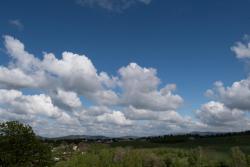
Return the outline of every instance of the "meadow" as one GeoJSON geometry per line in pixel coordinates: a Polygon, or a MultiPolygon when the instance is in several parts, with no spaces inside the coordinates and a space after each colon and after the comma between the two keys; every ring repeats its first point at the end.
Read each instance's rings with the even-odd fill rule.
{"type": "Polygon", "coordinates": [[[73,166],[78,167],[92,167],[90,166],[99,167],[246,167],[250,166],[250,134],[226,134],[228,135],[204,136],[193,135],[165,136],[142,138],[131,140],[123,140],[115,142],[109,144],[92,142],[87,144],[88,148],[83,151],[73,151],[69,158],[56,163],[55,167],[69,167],[73,166]]]}

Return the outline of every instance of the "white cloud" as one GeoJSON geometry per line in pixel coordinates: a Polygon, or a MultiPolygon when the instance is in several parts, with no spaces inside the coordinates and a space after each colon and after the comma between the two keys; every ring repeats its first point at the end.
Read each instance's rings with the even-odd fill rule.
{"type": "Polygon", "coordinates": [[[4,38],[4,44],[6,49],[8,53],[14,60],[15,64],[12,64],[13,67],[18,67],[27,72],[28,72],[31,70],[37,70],[39,67],[39,59],[35,58],[34,55],[31,54],[25,51],[25,47],[23,43],[22,43],[17,39],[16,39],[11,36],[5,35],[4,38]]]}
{"type": "Polygon", "coordinates": [[[92,63],[90,59],[89,59],[84,55],[80,55],[69,52],[63,52],[61,60],[56,58],[53,54],[45,54],[43,61],[41,63],[42,68],[47,72],[50,77],[54,77],[54,80],[58,80],[57,84],[58,83],[62,85],[59,85],[66,90],[72,91],[72,90],[76,92],[80,95],[86,96],[87,97],[99,104],[112,104],[116,103],[118,97],[114,91],[103,88],[106,87],[112,87],[112,84],[116,84],[114,78],[109,77],[104,71],[98,74],[96,69],[92,63]]]}
{"type": "MultiPolygon", "coordinates": [[[[21,92],[16,90],[12,90],[0,89],[0,121],[17,120],[32,125],[37,132],[37,133],[41,134],[42,130],[47,128],[50,126],[56,126],[51,136],[55,136],[55,135],[59,136],[68,131],[62,132],[58,132],[58,129],[63,126],[67,126],[70,130],[71,128],[80,129],[80,123],[78,118],[73,115],[70,115],[65,111],[61,109],[54,105],[52,100],[49,96],[44,94],[32,95],[25,95],[21,92]],[[50,122],[46,124],[39,124],[39,122],[50,122]]],[[[46,136],[50,133],[48,130],[46,136]]]]}
{"type": "Polygon", "coordinates": [[[132,123],[132,121],[128,120],[124,115],[122,112],[118,111],[114,111],[111,113],[106,113],[102,115],[97,116],[97,121],[107,123],[111,123],[119,125],[131,125],[132,123]]]}
{"type": "Polygon", "coordinates": [[[207,93],[207,95],[225,104],[227,107],[232,108],[236,108],[241,110],[250,111],[250,78],[246,78],[248,79],[242,79],[244,80],[234,82],[231,87],[224,87],[223,83],[221,82],[217,82],[214,84],[215,86],[212,90],[208,90],[207,93]]]}
{"type": "Polygon", "coordinates": [[[151,0],[77,0],[76,3],[82,6],[95,7],[95,6],[111,11],[115,11],[119,12],[128,8],[137,3],[141,3],[147,5],[151,3],[151,0]]]}
{"type": "Polygon", "coordinates": [[[105,73],[101,71],[100,76],[89,58],[83,55],[74,54],[70,52],[63,52],[62,59],[58,59],[51,53],[44,55],[44,59],[40,60],[31,54],[26,51],[24,45],[18,40],[10,36],[4,36],[5,41],[5,45],[7,52],[13,60],[10,64],[8,68],[0,67],[0,83],[6,87],[22,88],[25,87],[31,88],[30,87],[50,89],[55,89],[60,88],[67,91],[73,91],[80,95],[85,96],[93,100],[97,103],[104,104],[112,104],[116,103],[117,99],[116,93],[111,90],[103,88],[109,86],[115,83],[115,78],[110,77],[105,73]],[[11,81],[11,77],[15,78],[15,81],[13,78],[11,81]]]}
{"type": "Polygon", "coordinates": [[[214,101],[211,101],[207,103],[202,105],[200,109],[196,111],[197,117],[203,122],[212,127],[218,128],[218,132],[219,131],[221,126],[223,130],[245,130],[249,128],[249,119],[245,114],[244,112],[238,109],[233,109],[229,108],[222,103],[214,101]]]}
{"type": "MultiPolygon", "coordinates": [[[[246,78],[239,81],[235,81],[231,86],[224,86],[223,82],[219,81],[216,81],[213,88],[206,91],[205,95],[213,100],[209,102],[202,105],[201,108],[195,111],[196,115],[202,123],[207,124],[207,129],[211,130],[220,131],[237,131],[248,130],[250,127],[250,120],[247,112],[250,112],[250,78],[246,78]]],[[[250,44],[248,41],[247,43],[237,42],[235,46],[231,47],[231,50],[235,53],[237,58],[246,60],[246,59],[250,58],[250,44]]],[[[249,36],[244,36],[245,40],[249,41],[249,36]]]]}
{"type": "Polygon", "coordinates": [[[117,94],[112,90],[102,90],[100,91],[99,91],[88,94],[88,96],[98,104],[101,105],[113,105],[117,104],[119,100],[117,94]]]}
{"type": "Polygon", "coordinates": [[[133,62],[126,67],[122,67],[119,71],[120,77],[110,77],[107,73],[103,72],[98,73],[91,61],[84,55],[80,55],[69,52],[63,52],[62,59],[58,59],[51,53],[44,55],[44,59],[40,60],[26,51],[24,45],[18,40],[10,36],[5,36],[5,47],[13,59],[8,68],[1,68],[0,73],[0,82],[7,87],[21,88],[26,87],[30,88],[57,89],[74,92],[78,95],[84,96],[98,104],[105,105],[117,105],[115,104],[131,105],[137,108],[156,110],[169,110],[178,108],[183,101],[181,97],[172,93],[175,89],[175,84],[168,85],[158,91],[158,87],[160,83],[160,79],[156,75],[156,70],[152,68],[143,68],[133,62]],[[123,94],[118,96],[113,89],[118,86],[123,90],[123,94]],[[15,77],[15,80],[11,80],[10,76],[15,77]]]}
{"type": "Polygon", "coordinates": [[[0,104],[2,108],[4,108],[10,112],[18,113],[23,114],[32,114],[37,115],[35,114],[51,117],[59,117],[61,113],[59,109],[55,106],[54,106],[50,97],[43,94],[35,95],[23,95],[22,92],[16,90],[12,90],[0,89],[0,104]]]}
{"type": "Polygon", "coordinates": [[[7,69],[3,67],[0,68],[0,82],[4,85],[8,87],[21,88],[28,87],[43,87],[48,86],[50,85],[50,81],[45,74],[45,73],[41,68],[40,60],[33,55],[25,51],[25,47],[23,43],[22,43],[18,40],[10,36],[6,35],[5,37],[4,35],[4,44],[8,54],[10,55],[12,61],[10,61],[8,69],[7,69]],[[8,80],[4,77],[8,78],[13,77],[11,82],[11,79],[8,80]]]}
{"type": "Polygon", "coordinates": [[[62,57],[62,59],[58,59],[52,54],[45,54],[44,57],[43,61],[41,63],[42,68],[50,75],[61,82],[65,85],[60,85],[66,88],[64,89],[74,90],[78,92],[80,93],[78,94],[84,94],[84,93],[98,90],[101,88],[101,84],[98,80],[98,75],[96,74],[96,70],[92,63],[87,57],[83,55],[79,55],[68,52],[63,52],[62,57]]]}
{"type": "Polygon", "coordinates": [[[11,102],[15,99],[22,96],[22,92],[15,90],[10,90],[0,89],[0,102],[2,103],[6,103],[11,102]]]}
{"type": "Polygon", "coordinates": [[[132,106],[130,106],[124,110],[124,113],[126,117],[132,120],[158,120],[158,113],[148,110],[142,109],[137,109],[132,106]]]}
{"type": "Polygon", "coordinates": [[[101,72],[99,78],[102,83],[107,87],[109,88],[113,88],[117,86],[118,78],[119,77],[112,77],[114,76],[110,77],[106,72],[101,72]]]}
{"type": "Polygon", "coordinates": [[[69,107],[74,108],[81,107],[82,105],[80,100],[76,93],[71,91],[65,91],[61,89],[59,89],[55,92],[54,97],[56,99],[60,102],[61,102],[69,107]]]}
{"type": "Polygon", "coordinates": [[[37,83],[34,79],[34,78],[28,75],[27,75],[21,70],[17,68],[7,68],[0,66],[0,82],[8,87],[12,87],[16,88],[21,87],[37,87],[37,83]],[[20,82],[17,82],[18,81],[20,82]]]}
{"type": "Polygon", "coordinates": [[[100,83],[98,80],[98,76],[95,68],[91,61],[85,56],[84,55],[80,55],[74,54],[70,52],[63,52],[61,60],[57,59],[53,54],[45,54],[44,59],[41,63],[44,70],[45,70],[50,74],[54,76],[56,76],[64,82],[66,87],[69,89],[75,89],[79,91],[81,91],[81,93],[99,90],[101,87],[100,83]]]}
{"type": "Polygon", "coordinates": [[[163,121],[175,123],[178,125],[179,125],[183,124],[186,120],[186,118],[182,116],[177,112],[173,110],[165,111],[156,111],[141,109],[137,109],[132,106],[130,106],[124,110],[124,113],[126,117],[132,120],[148,120],[163,121]]]}
{"type": "Polygon", "coordinates": [[[131,105],[136,108],[141,109],[145,109],[157,111],[163,111],[176,109],[182,104],[183,100],[180,96],[172,93],[176,87],[172,84],[168,85],[158,91],[158,87],[160,83],[160,79],[156,75],[157,73],[155,69],[151,68],[143,68],[135,63],[130,63],[129,65],[120,69],[119,72],[121,79],[119,84],[123,91],[121,98],[121,103],[127,105],[131,105]]]}
{"type": "Polygon", "coordinates": [[[160,79],[158,78],[156,69],[150,68],[144,68],[134,63],[128,65],[119,69],[117,76],[110,76],[105,72],[98,72],[90,59],[86,56],[64,51],[61,58],[56,57],[53,53],[45,53],[41,59],[26,51],[24,44],[17,39],[10,36],[4,36],[5,46],[10,59],[8,66],[0,66],[0,110],[1,120],[11,120],[16,119],[32,124],[38,133],[49,135],[60,135],[58,129],[64,130],[63,134],[79,133],[111,135],[115,133],[122,135],[130,135],[135,133],[142,134],[143,127],[147,126],[152,128],[146,133],[156,134],[155,130],[159,127],[165,128],[161,131],[167,132],[170,129],[176,128],[182,131],[185,127],[196,127],[200,125],[189,118],[184,117],[175,111],[182,103],[183,99],[178,95],[173,93],[176,88],[176,84],[169,84],[160,88],[160,79]],[[33,95],[25,94],[21,90],[33,91],[33,95]],[[56,133],[49,132],[46,134],[46,131],[52,130],[56,133]],[[48,125],[44,126],[43,122],[48,122],[48,125]]]}
{"type": "Polygon", "coordinates": [[[96,116],[111,112],[112,112],[111,109],[105,106],[92,106],[87,109],[84,109],[82,112],[83,115],[90,116],[96,116]]]}
{"type": "Polygon", "coordinates": [[[250,42],[245,43],[247,44],[241,42],[237,42],[236,45],[231,47],[231,50],[236,54],[237,58],[242,59],[246,58],[250,58],[250,42]]]}
{"type": "Polygon", "coordinates": [[[80,125],[80,123],[78,119],[74,117],[71,116],[65,112],[62,112],[60,117],[56,119],[58,120],[57,121],[64,125],[66,124],[67,125],[71,125],[75,126],[76,125],[80,125]]]}

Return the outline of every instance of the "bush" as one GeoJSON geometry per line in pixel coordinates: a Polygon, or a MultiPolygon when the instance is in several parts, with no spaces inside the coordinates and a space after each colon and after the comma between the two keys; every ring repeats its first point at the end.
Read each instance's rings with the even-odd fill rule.
{"type": "Polygon", "coordinates": [[[250,155],[248,155],[247,158],[247,166],[250,166],[250,155]]]}
{"type": "Polygon", "coordinates": [[[63,162],[59,162],[56,166],[61,167],[119,167],[246,167],[247,160],[242,157],[246,158],[244,154],[237,148],[233,148],[232,152],[234,164],[230,164],[230,160],[226,159],[222,159],[218,160],[208,158],[206,150],[199,147],[195,149],[188,150],[165,148],[144,149],[122,148],[107,148],[102,147],[96,148],[96,149],[86,152],[86,154],[82,154],[75,155],[67,161],[63,162]]]}
{"type": "Polygon", "coordinates": [[[231,149],[232,155],[232,167],[247,167],[247,160],[245,154],[241,151],[239,147],[234,147],[231,149]]]}

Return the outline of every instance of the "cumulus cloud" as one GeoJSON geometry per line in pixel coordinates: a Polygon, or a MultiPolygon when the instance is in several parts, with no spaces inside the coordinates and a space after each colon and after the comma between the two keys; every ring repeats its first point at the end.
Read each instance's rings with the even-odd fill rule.
{"type": "Polygon", "coordinates": [[[119,125],[131,125],[132,123],[132,121],[128,120],[124,115],[122,112],[118,111],[114,111],[111,113],[106,113],[102,115],[97,116],[97,121],[101,122],[110,123],[116,124],[119,125]]]}
{"type": "Polygon", "coordinates": [[[56,117],[54,118],[60,117],[61,113],[59,109],[55,106],[54,106],[50,97],[44,94],[34,95],[25,95],[24,96],[22,92],[16,90],[12,90],[0,89],[0,102],[1,108],[5,109],[9,112],[13,112],[17,114],[23,114],[30,115],[28,114],[35,115],[41,115],[51,117],[56,117]]]}
{"type": "Polygon", "coordinates": [[[173,110],[163,111],[156,111],[141,109],[137,109],[132,106],[130,106],[124,110],[124,113],[126,117],[132,120],[147,120],[164,121],[170,123],[174,123],[178,125],[183,124],[188,118],[181,115],[177,112],[173,110]]]}
{"type": "Polygon", "coordinates": [[[0,115],[1,121],[16,120],[32,125],[38,134],[43,134],[46,136],[60,136],[64,134],[69,134],[70,129],[80,129],[80,124],[79,119],[71,114],[71,115],[54,104],[50,96],[43,94],[29,95],[25,95],[20,91],[16,90],[12,90],[0,89],[0,115]],[[44,129],[46,129],[51,126],[55,126],[53,132],[48,131],[45,133],[44,129]],[[65,131],[61,133],[57,130],[63,127],[67,127],[65,131]],[[40,123],[43,122],[43,124],[40,123]]]}
{"type": "Polygon", "coordinates": [[[151,0],[77,0],[76,3],[82,6],[95,7],[95,6],[111,11],[117,11],[119,12],[128,8],[137,3],[141,3],[147,5],[151,3],[151,0]]]}
{"type": "Polygon", "coordinates": [[[44,53],[43,57],[39,58],[27,51],[24,44],[20,41],[11,36],[5,35],[4,40],[6,52],[10,57],[10,63],[6,66],[0,66],[0,109],[1,121],[6,120],[20,120],[24,122],[30,123],[39,134],[50,135],[76,134],[83,133],[89,134],[118,135],[130,135],[135,133],[142,134],[156,134],[156,127],[162,127],[166,133],[175,128],[181,130],[187,127],[192,128],[201,126],[190,118],[181,115],[176,111],[183,102],[182,96],[174,93],[176,88],[176,84],[170,84],[160,87],[161,82],[157,75],[156,69],[142,67],[135,63],[132,63],[119,69],[116,76],[111,76],[107,73],[103,71],[99,72],[91,61],[87,56],[65,51],[61,57],[57,57],[52,53],[44,53]],[[151,128],[146,132],[142,132],[145,127],[151,128]],[[59,134],[58,129],[63,130],[63,134],[59,134]],[[45,131],[54,131],[58,133],[50,133],[45,131]],[[49,127],[44,126],[46,123],[49,127]],[[30,91],[34,93],[29,94],[30,91]]]}
{"type": "Polygon", "coordinates": [[[157,76],[157,71],[152,68],[143,68],[135,63],[130,63],[127,67],[122,67],[119,71],[120,77],[121,75],[120,85],[123,91],[121,98],[121,102],[127,105],[131,105],[139,109],[146,109],[150,110],[159,111],[173,110],[178,108],[182,104],[183,100],[180,96],[172,93],[175,90],[176,86],[172,84],[170,85],[166,85],[163,89],[158,90],[159,83],[160,85],[160,80],[157,76]]]}
{"type": "MultiPolygon", "coordinates": [[[[211,127],[217,128],[217,132],[219,130],[236,130],[236,131],[249,129],[250,122],[249,117],[246,113],[250,111],[250,78],[248,78],[233,82],[233,84],[229,86],[224,86],[223,82],[219,81],[215,81],[213,89],[208,89],[205,93],[206,96],[212,99],[212,101],[202,105],[200,109],[195,112],[197,117],[204,123],[211,127]]],[[[250,56],[250,43],[237,42],[235,45],[230,48],[235,53],[237,58],[240,59],[247,60],[250,56]]],[[[248,41],[249,37],[245,35],[245,40],[248,41]]]]}
{"type": "Polygon", "coordinates": [[[23,43],[22,43],[18,40],[10,36],[6,35],[5,37],[4,35],[4,45],[8,54],[9,54],[12,60],[9,64],[8,68],[1,66],[0,67],[0,82],[4,85],[8,87],[20,88],[31,87],[42,87],[49,84],[48,80],[43,70],[41,70],[40,64],[40,60],[33,55],[25,51],[25,47],[23,43]],[[9,77],[13,77],[12,79],[6,80],[6,78],[11,78],[9,77]]]}
{"type": "Polygon", "coordinates": [[[105,89],[104,86],[112,83],[114,79],[103,72],[99,74],[92,63],[90,59],[83,55],[74,54],[70,52],[62,52],[62,59],[57,59],[54,54],[46,52],[42,60],[38,59],[34,55],[27,52],[23,43],[16,39],[10,36],[4,36],[5,41],[4,43],[8,53],[11,57],[13,61],[10,63],[8,68],[2,67],[0,69],[0,79],[2,85],[5,85],[5,87],[23,88],[28,87],[38,88],[55,89],[60,88],[66,91],[73,91],[80,95],[83,95],[91,99],[95,100],[96,103],[106,104],[107,103],[115,103],[117,97],[115,93],[111,90],[105,89]],[[5,79],[12,77],[21,80],[18,83],[17,80],[5,79]]]}
{"type": "Polygon", "coordinates": [[[174,84],[167,85],[159,90],[160,79],[157,76],[156,70],[152,68],[145,68],[141,67],[135,63],[132,63],[125,67],[120,68],[118,72],[120,76],[114,77],[110,77],[107,73],[103,72],[98,73],[92,62],[84,55],[80,55],[69,52],[63,52],[61,59],[56,58],[54,54],[46,52],[42,61],[26,51],[24,45],[18,40],[10,36],[4,36],[7,52],[13,60],[10,64],[8,68],[4,67],[0,67],[0,79],[2,85],[24,88],[27,87],[57,89],[76,92],[78,95],[82,95],[94,101],[99,104],[106,105],[113,105],[118,104],[131,105],[137,108],[156,110],[169,110],[178,108],[181,104],[183,100],[180,96],[172,93],[176,87],[174,84]],[[118,96],[112,89],[118,86],[124,92],[118,96]],[[17,80],[11,80],[11,76],[17,80]]]}
{"type": "Polygon", "coordinates": [[[250,42],[242,43],[244,42],[237,42],[234,47],[233,45],[231,48],[231,50],[236,54],[237,58],[241,59],[250,58],[250,42]]]}
{"type": "Polygon", "coordinates": [[[0,66],[0,80],[1,84],[6,86],[7,87],[11,87],[15,88],[22,87],[28,87],[37,86],[36,83],[36,82],[33,77],[27,75],[21,70],[17,68],[8,68],[0,66]],[[16,80],[20,81],[21,82],[16,82],[16,80]],[[14,77],[15,79],[15,80],[13,79],[14,77]]]}
{"type": "Polygon", "coordinates": [[[241,110],[250,111],[250,78],[249,78],[238,81],[237,81],[232,84],[232,86],[226,87],[224,86],[222,82],[215,82],[214,87],[213,89],[208,90],[206,94],[210,97],[211,97],[225,104],[227,107],[232,108],[236,108],[241,110]]]}
{"type": "Polygon", "coordinates": [[[13,68],[16,67],[18,67],[25,71],[36,70],[38,69],[39,65],[39,59],[35,58],[34,55],[31,54],[26,51],[25,52],[25,47],[23,43],[17,39],[16,39],[11,36],[5,35],[4,38],[4,45],[6,49],[8,54],[13,58],[15,64],[13,64],[13,68]]]}
{"type": "Polygon", "coordinates": [[[75,92],[69,91],[65,91],[61,89],[59,89],[53,92],[55,93],[51,96],[60,103],[61,103],[71,108],[75,108],[80,107],[82,106],[81,102],[78,96],[75,92]]]}
{"type": "MultiPolygon", "coordinates": [[[[65,51],[61,57],[57,57],[52,53],[44,53],[42,58],[39,58],[27,51],[23,43],[11,36],[4,36],[4,45],[6,49],[6,53],[10,56],[10,63],[6,66],[0,66],[0,121],[9,120],[19,120],[31,124],[38,133],[48,136],[72,134],[112,135],[129,135],[133,134],[144,135],[201,130],[231,130],[240,130],[249,128],[250,121],[245,111],[250,111],[250,79],[248,78],[234,82],[231,86],[225,87],[222,82],[216,82],[213,88],[205,93],[214,100],[202,105],[196,112],[197,120],[188,116],[183,115],[177,112],[178,108],[182,105],[183,101],[182,97],[175,93],[176,89],[176,84],[162,84],[156,69],[143,67],[135,63],[131,63],[118,69],[117,75],[111,76],[107,73],[103,71],[98,71],[92,62],[87,56],[65,51]],[[63,134],[59,133],[58,129],[62,130],[63,134]],[[33,94],[29,94],[28,91],[33,91],[33,94]],[[44,126],[45,123],[50,127],[44,126]]],[[[236,53],[235,48],[231,49],[236,53]]]]}
{"type": "Polygon", "coordinates": [[[196,110],[195,113],[198,119],[207,126],[206,129],[214,131],[239,131],[248,130],[250,127],[250,120],[248,114],[246,113],[250,111],[249,99],[250,99],[249,79],[245,79],[243,80],[234,82],[231,86],[225,87],[222,82],[215,82],[214,88],[206,91],[207,96],[214,100],[204,104],[203,104],[200,109],[196,110]]]}
{"type": "Polygon", "coordinates": [[[243,40],[241,41],[236,42],[234,46],[231,47],[231,49],[234,53],[238,59],[244,62],[246,66],[245,66],[249,74],[250,64],[250,36],[248,35],[244,35],[243,40]]]}
{"type": "Polygon", "coordinates": [[[130,106],[124,110],[124,115],[125,113],[126,117],[132,120],[158,120],[158,114],[155,112],[149,110],[141,109],[137,109],[132,106],[130,106]]]}
{"type": "Polygon", "coordinates": [[[87,109],[82,110],[82,114],[86,116],[86,115],[89,116],[97,116],[107,113],[112,112],[110,108],[106,106],[92,106],[87,109]]]}
{"type": "Polygon", "coordinates": [[[224,131],[229,131],[227,132],[234,131],[240,131],[249,130],[250,126],[250,120],[246,113],[246,112],[243,111],[236,108],[232,109],[233,108],[229,108],[224,104],[220,102],[215,101],[211,101],[207,103],[202,105],[200,109],[196,111],[196,114],[199,119],[206,125],[207,125],[206,129],[210,131],[217,131],[215,132],[224,131]]]}

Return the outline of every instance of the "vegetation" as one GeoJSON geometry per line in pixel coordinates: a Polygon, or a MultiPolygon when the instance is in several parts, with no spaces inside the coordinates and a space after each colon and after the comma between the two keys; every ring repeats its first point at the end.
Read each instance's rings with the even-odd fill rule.
{"type": "Polygon", "coordinates": [[[247,167],[250,165],[246,158],[245,154],[240,151],[239,147],[232,148],[231,157],[228,159],[210,159],[210,157],[206,155],[207,153],[203,148],[199,147],[195,149],[183,150],[185,149],[161,148],[140,149],[126,148],[121,148],[106,148],[94,149],[87,151],[89,152],[75,154],[73,157],[66,161],[57,162],[56,167],[247,167]]]}
{"type": "Polygon", "coordinates": [[[250,167],[250,132],[238,133],[203,135],[179,135],[175,136],[169,135],[165,136],[141,138],[119,139],[95,139],[91,140],[75,139],[47,139],[37,138],[31,127],[18,122],[13,121],[0,124],[0,167],[44,167],[48,166],[63,167],[250,167]]]}
{"type": "MultiPolygon", "coordinates": [[[[188,135],[176,135],[178,136],[171,135],[133,139],[111,139],[115,141],[108,144],[96,144],[96,141],[90,141],[86,143],[89,147],[86,151],[76,151],[70,158],[59,161],[56,165],[56,167],[68,167],[72,166],[79,167],[92,166],[99,167],[250,167],[250,147],[249,143],[250,139],[250,132],[243,132],[241,133],[211,134],[207,135],[190,134],[188,135]]],[[[76,140],[66,140],[68,144],[73,143],[77,144],[76,140]]],[[[60,141],[54,141],[57,146],[60,141]]]]}
{"type": "Polygon", "coordinates": [[[0,167],[29,167],[33,166],[40,167],[51,166],[52,159],[50,147],[42,142],[36,138],[35,134],[30,126],[14,121],[10,122],[1,123],[0,126],[0,167]]]}

